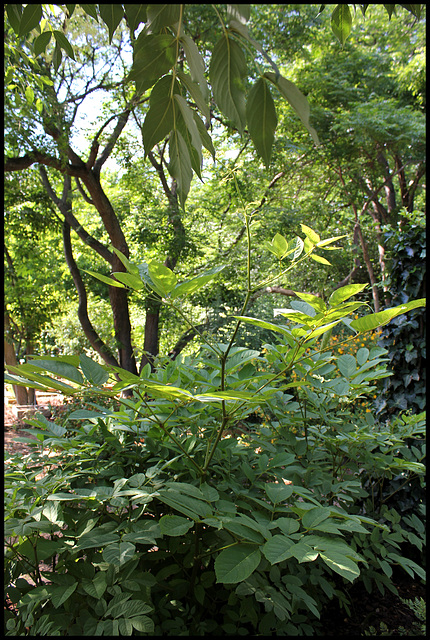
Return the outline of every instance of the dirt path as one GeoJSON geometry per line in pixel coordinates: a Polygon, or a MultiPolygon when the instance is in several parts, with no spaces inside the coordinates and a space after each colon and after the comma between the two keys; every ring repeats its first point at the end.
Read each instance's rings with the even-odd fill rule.
{"type": "MultiPolygon", "coordinates": [[[[17,419],[13,409],[13,405],[4,403],[4,444],[5,452],[12,453],[10,454],[20,453],[24,455],[30,452],[30,447],[24,443],[18,442],[16,440],[17,438],[24,437],[35,438],[30,434],[28,434],[25,430],[30,427],[25,421],[17,419]]],[[[53,395],[43,399],[43,407],[50,406],[62,406],[62,398],[57,395],[53,395]]]]}

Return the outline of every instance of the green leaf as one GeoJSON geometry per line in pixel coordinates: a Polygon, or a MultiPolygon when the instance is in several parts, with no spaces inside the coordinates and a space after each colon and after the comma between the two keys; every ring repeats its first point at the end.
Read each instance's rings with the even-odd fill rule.
{"type": "Polygon", "coordinates": [[[274,138],[274,134],[277,124],[277,117],[273,99],[270,92],[268,85],[264,78],[259,78],[249,92],[246,107],[246,113],[249,133],[257,151],[267,167],[269,166],[274,138]]]}
{"type": "Polygon", "coordinates": [[[27,86],[25,90],[25,96],[28,104],[31,105],[33,104],[34,100],[34,93],[33,89],[29,86],[27,86]]]}
{"type": "Polygon", "coordinates": [[[127,273],[121,272],[114,272],[113,274],[118,281],[121,282],[134,291],[138,291],[144,288],[144,284],[140,278],[140,277],[134,274],[127,273]]]}
{"type": "Polygon", "coordinates": [[[96,386],[100,386],[107,382],[109,375],[107,371],[98,363],[94,361],[85,354],[80,354],[79,359],[80,364],[82,371],[84,375],[90,383],[96,386]]]}
{"type": "Polygon", "coordinates": [[[300,563],[305,562],[312,562],[318,558],[319,552],[314,549],[301,540],[300,542],[293,545],[290,549],[290,555],[296,558],[300,563]]]}
{"type": "Polygon", "coordinates": [[[181,388],[166,384],[151,382],[153,381],[145,381],[144,386],[149,394],[150,393],[156,397],[163,397],[173,399],[178,398],[182,400],[187,399],[193,399],[194,397],[190,391],[181,388]]]}
{"type": "MultiPolygon", "coordinates": [[[[58,553],[64,547],[64,543],[59,540],[50,540],[38,537],[36,547],[37,561],[40,562],[49,558],[58,553]]],[[[30,539],[27,539],[17,546],[17,551],[33,562],[36,562],[35,549],[30,539]]]]}
{"type": "Polygon", "coordinates": [[[283,561],[291,556],[290,550],[294,543],[291,539],[284,535],[276,534],[266,542],[262,549],[263,553],[266,558],[272,565],[283,561]]]}
{"type": "Polygon", "coordinates": [[[151,93],[149,105],[151,105],[146,115],[142,128],[142,134],[146,154],[159,142],[168,136],[174,126],[176,105],[173,98],[174,94],[179,93],[179,86],[172,76],[168,75],[160,79],[155,85],[151,93]]]}
{"type": "Polygon", "coordinates": [[[232,584],[240,582],[247,579],[254,571],[257,567],[261,558],[261,552],[253,546],[244,544],[240,544],[227,548],[220,552],[215,561],[215,566],[216,582],[226,584],[232,584]]]}
{"type": "Polygon", "coordinates": [[[77,587],[79,583],[77,581],[70,585],[63,585],[52,587],[51,588],[50,598],[53,605],[56,609],[66,602],[69,597],[73,594],[77,587]]]}
{"type": "Polygon", "coordinates": [[[337,247],[331,247],[327,246],[339,239],[345,238],[347,236],[345,235],[341,235],[343,236],[338,236],[326,239],[319,242],[318,242],[316,246],[321,248],[325,248],[327,250],[334,250],[339,248],[337,247]]]}
{"type": "MultiPolygon", "coordinates": [[[[190,94],[191,98],[195,101],[198,108],[207,119],[210,120],[210,112],[204,98],[198,85],[193,81],[189,75],[185,73],[178,69],[177,72],[177,76],[190,94]]],[[[195,111],[191,110],[192,115],[194,115],[195,111]]]]}
{"type": "Polygon", "coordinates": [[[241,316],[232,316],[235,318],[253,325],[289,336],[291,332],[287,330],[278,325],[261,320],[256,318],[241,316]]]}
{"type": "Polygon", "coordinates": [[[41,4],[32,4],[30,3],[25,6],[23,10],[19,26],[19,31],[18,36],[24,36],[38,26],[43,17],[42,6],[41,4]]]}
{"type": "Polygon", "coordinates": [[[123,4],[128,24],[130,28],[131,32],[135,33],[134,32],[141,23],[145,23],[147,19],[147,5],[143,4],[123,4]]]}
{"type": "Polygon", "coordinates": [[[124,12],[123,8],[121,4],[99,4],[98,6],[101,18],[105,23],[108,27],[109,33],[109,43],[111,43],[114,34],[121,21],[124,16],[124,12]]]}
{"type": "Polygon", "coordinates": [[[151,634],[154,632],[155,627],[154,622],[147,616],[144,615],[140,616],[131,618],[131,623],[137,631],[143,632],[151,634]]]}
{"type": "MultiPolygon", "coordinates": [[[[191,78],[194,82],[198,84],[203,100],[203,104],[199,104],[200,99],[197,99],[193,96],[199,108],[202,112],[204,116],[210,119],[210,113],[209,109],[204,101],[209,99],[209,90],[204,73],[205,71],[204,60],[199,51],[197,46],[190,36],[181,34],[180,41],[183,47],[190,72],[191,78]]],[[[192,91],[189,92],[193,95],[192,91]]]]}
{"type": "Polygon", "coordinates": [[[329,304],[334,307],[365,289],[369,285],[365,284],[351,284],[340,288],[334,291],[329,298],[329,304]]]}
{"type": "Polygon", "coordinates": [[[19,35],[19,29],[21,20],[22,12],[22,5],[14,4],[6,4],[5,6],[9,22],[12,28],[17,35],[19,35]]]}
{"type": "Polygon", "coordinates": [[[277,527],[281,529],[282,533],[289,535],[298,531],[300,527],[299,521],[290,517],[288,518],[282,517],[277,519],[271,523],[270,528],[277,527]]]}
{"type": "Polygon", "coordinates": [[[396,307],[386,309],[380,312],[376,313],[354,320],[350,324],[351,327],[360,333],[371,331],[390,322],[394,318],[407,312],[413,309],[426,306],[426,298],[422,298],[396,307]]]}
{"type": "Polygon", "coordinates": [[[107,577],[106,572],[98,572],[92,580],[85,578],[82,582],[82,586],[86,593],[91,596],[97,599],[100,599],[106,590],[107,586],[107,577]]]}
{"type": "MultiPolygon", "coordinates": [[[[21,375],[25,377],[26,386],[32,387],[32,381],[45,385],[45,388],[52,388],[67,394],[72,392],[76,392],[76,388],[66,383],[55,380],[48,376],[42,375],[34,372],[34,367],[29,363],[25,363],[16,367],[9,365],[7,365],[8,370],[21,375]]],[[[14,384],[20,384],[20,381],[15,381],[14,384]]]]}
{"type": "Polygon", "coordinates": [[[148,268],[149,274],[155,286],[157,286],[158,290],[163,292],[162,295],[166,296],[174,289],[177,282],[177,278],[173,271],[160,262],[153,260],[148,263],[148,268]]]}
{"type": "Polygon", "coordinates": [[[337,365],[342,375],[348,378],[352,377],[356,373],[357,367],[356,360],[354,356],[347,354],[342,354],[337,360],[337,365]]]}
{"type": "Polygon", "coordinates": [[[301,224],[301,228],[303,233],[308,237],[313,244],[315,244],[319,243],[321,239],[319,235],[309,227],[305,224],[301,224]]]}
{"type": "Polygon", "coordinates": [[[310,134],[316,145],[320,145],[316,130],[309,124],[310,112],[310,108],[306,97],[301,92],[296,85],[282,76],[271,72],[265,72],[264,77],[271,81],[278,89],[283,96],[294,110],[310,134]]]}
{"type": "MultiPolygon", "coordinates": [[[[118,542],[119,534],[114,532],[110,533],[101,533],[97,528],[81,536],[75,548],[77,551],[85,549],[96,548],[100,549],[107,545],[118,542]]],[[[79,495],[57,493],[47,498],[50,499],[59,499],[64,500],[66,496],[73,499],[79,498],[79,495]]]]}
{"type": "Polygon", "coordinates": [[[139,35],[134,44],[134,54],[133,65],[127,80],[135,81],[138,86],[140,91],[144,92],[173,67],[176,61],[176,41],[175,37],[168,34],[147,35],[143,30],[139,35]]]}
{"type": "MultiPolygon", "coordinates": [[[[225,401],[248,400],[249,402],[253,401],[255,405],[259,403],[254,393],[248,392],[238,391],[233,390],[229,391],[219,391],[196,394],[194,397],[195,400],[203,402],[220,401],[225,401]]],[[[260,398],[269,397],[265,395],[266,393],[269,395],[275,393],[275,389],[272,389],[261,394],[260,398]]]]}
{"type": "Polygon", "coordinates": [[[340,4],[335,7],[332,13],[331,20],[331,26],[333,32],[343,46],[350,33],[352,26],[352,18],[350,10],[348,4],[340,4]]]}
{"type": "Polygon", "coordinates": [[[113,279],[97,273],[87,270],[82,270],[84,271],[90,275],[103,282],[109,285],[110,286],[114,286],[120,288],[125,288],[125,286],[117,281],[113,279]]]}
{"type": "Polygon", "coordinates": [[[244,522],[239,518],[235,518],[223,517],[222,522],[223,528],[237,536],[242,539],[260,544],[264,542],[265,540],[261,533],[253,528],[249,527],[246,522],[244,522]]]}
{"type": "Polygon", "coordinates": [[[171,536],[180,536],[184,535],[194,526],[194,522],[182,517],[174,515],[163,515],[159,521],[160,529],[162,533],[171,536]]]}
{"type": "Polygon", "coordinates": [[[51,31],[45,31],[38,36],[35,40],[33,44],[33,48],[35,56],[37,56],[44,52],[51,39],[52,33],[51,31]]]}
{"type": "Polygon", "coordinates": [[[369,349],[368,349],[364,347],[359,349],[356,355],[358,365],[360,366],[364,365],[367,361],[370,353],[369,349]]]}
{"type": "Polygon", "coordinates": [[[174,509],[196,521],[200,520],[203,517],[209,517],[213,515],[212,510],[206,502],[193,497],[187,496],[179,492],[172,489],[165,490],[163,489],[158,492],[159,499],[166,504],[174,509]]]}
{"type": "Polygon", "coordinates": [[[80,4],[80,6],[86,14],[93,18],[98,22],[98,16],[96,6],[95,4],[80,4]]]}
{"type": "Polygon", "coordinates": [[[331,513],[330,508],[326,507],[314,507],[305,513],[302,518],[302,524],[304,528],[309,529],[313,528],[330,517],[331,513]]]}
{"type": "Polygon", "coordinates": [[[214,278],[218,273],[224,269],[224,266],[220,266],[209,270],[200,276],[196,276],[196,277],[176,285],[174,289],[171,292],[172,300],[183,295],[189,295],[199,290],[214,278]]]}
{"type": "Polygon", "coordinates": [[[50,360],[46,359],[34,359],[29,362],[28,365],[45,370],[58,375],[59,376],[78,383],[82,385],[84,381],[81,374],[77,368],[71,365],[54,359],[50,360]]]}
{"type": "Polygon", "coordinates": [[[324,313],[327,308],[322,298],[310,294],[299,292],[293,292],[302,300],[303,300],[309,304],[318,312],[324,313]]]}
{"type": "Polygon", "coordinates": [[[191,110],[186,101],[183,97],[176,93],[174,97],[179,107],[179,108],[186,126],[190,134],[192,144],[198,153],[200,164],[202,160],[201,149],[202,143],[198,129],[195,121],[193,115],[193,110],[191,110]]]}
{"type": "Polygon", "coordinates": [[[240,23],[244,24],[249,21],[250,15],[250,4],[227,4],[227,21],[236,20],[240,23]]]}
{"type": "Polygon", "coordinates": [[[335,326],[341,322],[341,320],[338,320],[325,325],[323,325],[312,330],[306,337],[306,341],[313,339],[329,331],[335,326]]]}
{"type": "Polygon", "coordinates": [[[245,57],[241,48],[236,42],[224,34],[222,38],[215,45],[211,59],[209,73],[214,97],[217,105],[223,114],[229,118],[242,135],[246,122],[246,114],[244,84],[244,79],[246,74],[247,68],[245,57]]]}
{"type": "Polygon", "coordinates": [[[55,30],[54,29],[53,34],[55,39],[59,47],[65,51],[69,57],[75,60],[74,51],[72,46],[63,33],[59,31],[55,30]]]}
{"type": "Polygon", "coordinates": [[[103,550],[103,557],[105,561],[116,566],[120,566],[124,564],[133,557],[136,550],[135,545],[129,542],[122,542],[118,543],[110,544],[103,550]]]}
{"type": "Polygon", "coordinates": [[[295,250],[293,254],[293,260],[297,260],[303,251],[304,247],[304,243],[302,239],[301,238],[297,236],[290,244],[290,245],[295,247],[295,250]]]}
{"type": "MultiPolygon", "coordinates": [[[[37,390],[46,391],[56,388],[55,383],[52,385],[50,384],[51,380],[50,378],[43,376],[38,376],[31,374],[31,378],[24,377],[9,374],[5,372],[4,377],[4,381],[11,384],[20,386],[29,387],[37,390]]],[[[58,387],[57,391],[61,391],[64,392],[62,387],[58,387]]],[[[10,365],[8,365],[8,369],[12,369],[10,365]]]]}
{"type": "Polygon", "coordinates": [[[180,20],[180,4],[149,4],[147,7],[147,22],[152,32],[152,33],[160,31],[164,27],[174,25],[180,20]]]}
{"type": "Polygon", "coordinates": [[[144,522],[139,521],[133,525],[133,532],[125,534],[122,539],[123,542],[128,541],[140,544],[156,545],[157,541],[157,538],[162,538],[162,536],[158,522],[151,520],[142,521],[144,522]]]}
{"type": "Polygon", "coordinates": [[[139,271],[137,265],[134,264],[130,262],[127,258],[121,251],[114,247],[113,248],[114,253],[118,256],[122,263],[125,267],[127,271],[127,272],[131,273],[135,275],[139,275],[139,271]]]}
{"type": "Polygon", "coordinates": [[[265,483],[265,489],[266,493],[270,501],[274,504],[278,504],[287,500],[292,494],[294,490],[293,484],[287,485],[279,483],[265,483]]]}
{"type": "Polygon", "coordinates": [[[215,159],[215,151],[212,140],[203,122],[196,112],[194,110],[193,115],[194,119],[197,125],[202,142],[203,146],[208,150],[214,161],[215,159]]]}
{"type": "Polygon", "coordinates": [[[339,553],[330,550],[331,551],[320,552],[320,556],[327,565],[337,573],[349,581],[352,582],[361,574],[357,564],[351,559],[339,553]]]}
{"type": "Polygon", "coordinates": [[[57,72],[59,67],[61,63],[62,57],[61,46],[60,48],[57,42],[56,45],[54,49],[52,60],[54,66],[54,70],[57,72]]]}
{"type": "MultiPolygon", "coordinates": [[[[153,607],[146,603],[136,599],[124,602],[124,601],[117,604],[115,608],[108,609],[107,613],[116,619],[120,616],[131,619],[136,616],[146,613],[153,610],[153,607]]],[[[131,620],[129,620],[129,621],[131,625],[131,620]]]]}
{"type": "Polygon", "coordinates": [[[280,260],[285,256],[289,249],[289,245],[287,240],[283,236],[278,233],[276,233],[271,243],[272,251],[280,260]]]}
{"type": "Polygon", "coordinates": [[[188,151],[186,142],[181,134],[178,130],[172,130],[170,135],[169,146],[169,163],[168,167],[170,175],[176,180],[178,187],[178,192],[180,201],[183,207],[189,191],[192,178],[191,158],[188,151]]]}
{"type": "Polygon", "coordinates": [[[310,258],[316,262],[318,262],[318,263],[331,266],[331,263],[323,257],[320,256],[313,253],[311,255],[310,253],[310,258]]]}

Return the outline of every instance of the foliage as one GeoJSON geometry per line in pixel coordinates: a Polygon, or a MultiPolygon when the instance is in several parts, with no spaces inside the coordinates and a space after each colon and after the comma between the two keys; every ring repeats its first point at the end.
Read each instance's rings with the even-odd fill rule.
{"type": "MultiPolygon", "coordinates": [[[[183,29],[187,22],[185,5],[142,5],[134,9],[129,5],[78,5],[59,5],[65,13],[65,25],[72,16],[76,7],[80,6],[89,18],[102,21],[108,27],[110,43],[123,18],[129,28],[133,49],[133,63],[126,82],[134,84],[138,98],[151,88],[149,107],[142,129],[145,152],[149,153],[157,143],[169,135],[169,172],[176,181],[182,204],[187,197],[193,172],[201,176],[202,145],[214,156],[213,144],[201,118],[211,119],[207,103],[209,90],[204,73],[205,61],[194,41],[183,29]],[[178,54],[181,49],[184,53],[188,74],[178,67],[178,54]],[[197,108],[191,109],[184,96],[189,96],[197,108]],[[144,27],[136,37],[135,33],[143,23],[144,27]]],[[[227,5],[226,11],[213,5],[220,24],[220,36],[213,48],[209,66],[209,73],[214,101],[222,113],[241,134],[247,126],[255,148],[267,167],[270,161],[277,120],[271,87],[275,88],[293,109],[317,144],[318,136],[309,121],[310,112],[307,100],[296,85],[282,75],[275,63],[252,36],[246,25],[250,16],[250,5],[227,5]],[[247,92],[245,80],[248,71],[245,53],[250,47],[260,55],[256,67],[259,76],[247,92]],[[271,70],[263,70],[266,63],[271,70]]],[[[57,28],[52,16],[45,17],[43,6],[6,5],[7,20],[17,37],[27,39],[30,44],[30,57],[12,46],[8,51],[11,62],[21,55],[33,66],[32,75],[37,78],[37,61],[53,47],[52,60],[56,72],[59,68],[64,54],[75,61],[74,48],[63,32],[57,28]]],[[[348,5],[336,5],[331,17],[331,27],[336,36],[343,45],[351,30],[352,16],[348,5]]],[[[21,88],[29,105],[33,105],[35,94],[31,87],[24,88],[16,78],[17,68],[11,63],[7,72],[7,82],[15,90],[21,88]]],[[[405,5],[406,9],[419,19],[421,5],[405,5]]],[[[43,105],[39,97],[35,104],[39,112],[43,111],[43,105]]],[[[364,16],[368,5],[359,5],[364,16]]],[[[390,16],[396,5],[392,5],[393,9],[386,8],[390,16]]],[[[38,79],[38,86],[42,87],[43,81],[38,79]]]]}
{"type": "MultiPolygon", "coordinates": [[[[220,277],[218,291],[205,288],[186,300],[195,324],[215,333],[228,323],[222,314],[241,312],[236,274],[244,241],[242,220],[236,215],[238,198],[222,179],[226,170],[242,169],[244,177],[238,176],[245,201],[261,200],[261,246],[272,238],[274,225],[285,236],[298,232],[300,221],[312,225],[316,218],[329,235],[349,234],[329,274],[308,261],[290,286],[326,297],[351,272],[351,282],[363,282],[363,271],[352,272],[357,256],[347,204],[352,200],[340,187],[332,163],[337,159],[353,181],[353,197],[362,198],[364,185],[356,184],[357,173],[364,167],[375,191],[385,178],[378,163],[369,177],[367,171],[375,140],[400,157],[406,168],[405,184],[414,179],[413,172],[422,159],[423,141],[424,69],[422,51],[424,20],[419,21],[421,6],[395,7],[400,18],[387,20],[392,10],[379,5],[335,6],[333,13],[316,5],[183,5],[134,8],[130,5],[76,5],[36,6],[6,5],[6,170],[20,171],[37,157],[51,188],[58,215],[71,221],[73,248],[69,250],[82,276],[78,299],[69,276],[52,272],[52,280],[65,283],[68,311],[45,334],[47,348],[55,337],[64,353],[76,353],[76,347],[104,358],[107,351],[133,373],[145,365],[145,358],[175,353],[183,335],[181,322],[160,301],[153,327],[148,302],[128,290],[114,293],[102,282],[86,277],[85,268],[107,275],[123,268],[110,249],[111,244],[135,260],[162,260],[182,279],[228,262],[220,277]],[[178,179],[182,204],[190,176],[201,176],[202,184],[194,180],[182,210],[177,207],[177,183],[167,186],[168,166],[178,179]],[[159,74],[148,88],[139,79],[149,63],[159,74]],[[332,25],[343,42],[342,24],[350,24],[349,13],[354,27],[343,46],[333,37],[332,25]],[[73,180],[66,198],[74,212],[65,210],[66,168],[73,180]],[[232,74],[228,83],[220,70],[226,59],[232,74]],[[114,175],[106,171],[108,157],[120,167],[114,175]],[[83,333],[68,318],[78,310],[83,333]],[[216,233],[219,244],[209,247],[206,239],[216,233]],[[323,144],[314,150],[313,127],[323,144]],[[98,302],[102,299],[112,305],[107,314],[98,302]],[[111,207],[99,207],[106,195],[111,207]],[[148,345],[151,327],[156,338],[148,345]],[[100,109],[91,103],[96,95],[100,109]],[[85,293],[89,312],[85,318],[85,293]],[[232,159],[235,145],[239,157],[232,159]],[[406,144],[409,156],[402,156],[406,144]]],[[[371,261],[378,260],[378,233],[370,219],[362,222],[371,261]]],[[[256,271],[271,268],[268,250],[257,250],[256,271]]],[[[249,328],[240,336],[257,348],[256,327],[249,328]]],[[[33,272],[43,273],[36,250],[33,272]]],[[[63,261],[55,245],[54,265],[63,261]]],[[[267,318],[273,315],[267,302],[267,318]]]]}
{"type": "MultiPolygon", "coordinates": [[[[343,320],[360,335],[425,302],[420,300],[356,319],[348,318],[363,304],[352,299],[367,285],[347,285],[334,292],[327,303],[314,295],[299,293],[293,308],[282,311],[283,323],[272,323],[244,315],[254,286],[250,260],[252,215],[243,212],[248,241],[247,294],[228,343],[210,342],[201,334],[204,345],[198,354],[169,362],[152,372],[148,364],[138,377],[121,368],[98,364],[86,355],[34,359],[7,374],[6,381],[59,391],[76,399],[88,391],[97,401],[71,412],[61,425],[39,416],[30,421],[35,439],[25,439],[34,451],[24,459],[12,458],[6,468],[6,592],[17,613],[8,610],[6,635],[81,635],[313,635],[325,602],[335,597],[348,612],[347,584],[362,578],[367,588],[395,589],[390,580],[393,565],[424,580],[424,570],[398,546],[405,540],[422,551],[424,524],[415,512],[407,521],[415,533],[404,529],[401,514],[374,500],[374,486],[400,473],[423,482],[424,464],[407,441],[423,437],[422,417],[395,424],[390,432],[354,411],[356,399],[373,391],[373,381],[386,376],[384,348],[360,349],[356,355],[335,354],[326,346],[329,331],[343,320]],[[276,336],[262,351],[235,346],[235,338],[242,322],[269,330],[276,336]],[[115,398],[121,408],[112,408],[97,400],[115,398]],[[251,413],[264,414],[264,424],[257,424],[251,413]],[[301,381],[290,382],[286,377],[296,370],[301,381]],[[243,437],[231,437],[238,428],[245,431],[243,437]],[[129,389],[132,398],[118,395],[129,389]]],[[[215,278],[218,268],[180,283],[171,269],[156,261],[138,265],[117,252],[127,271],[114,274],[116,285],[155,291],[188,322],[182,301],[215,278]]],[[[289,240],[277,233],[270,244],[283,275],[312,256],[329,251],[336,238],[324,239],[304,224],[303,235],[289,240]]]]}
{"type": "MultiPolygon", "coordinates": [[[[391,367],[394,374],[385,384],[377,408],[381,416],[386,416],[399,409],[415,412],[424,410],[426,399],[426,348],[425,315],[417,309],[411,315],[398,317],[381,334],[380,345],[387,348],[391,367]]],[[[389,290],[393,303],[406,302],[425,291],[426,265],[426,234],[424,225],[412,223],[406,227],[400,227],[395,230],[387,230],[386,235],[391,244],[391,257],[389,290]]]]}

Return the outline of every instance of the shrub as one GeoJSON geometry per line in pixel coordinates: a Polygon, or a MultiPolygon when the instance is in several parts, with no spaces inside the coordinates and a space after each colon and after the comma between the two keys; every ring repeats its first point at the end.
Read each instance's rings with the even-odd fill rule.
{"type": "MultiPolygon", "coordinates": [[[[349,285],[335,292],[326,305],[320,298],[300,293],[301,306],[287,311],[283,325],[244,316],[252,288],[248,271],[248,288],[241,313],[228,343],[209,343],[203,334],[204,346],[198,354],[166,363],[153,372],[146,365],[139,377],[119,368],[102,366],[84,355],[38,359],[14,369],[7,381],[58,390],[75,398],[89,391],[98,401],[70,413],[61,425],[39,416],[30,422],[37,440],[27,439],[34,451],[23,459],[11,458],[6,469],[6,591],[11,604],[7,617],[7,635],[314,635],[324,603],[335,597],[348,612],[347,585],[362,578],[368,588],[396,590],[390,580],[393,565],[424,579],[422,567],[401,552],[399,545],[405,540],[422,549],[422,515],[411,512],[408,524],[416,533],[402,527],[402,518],[380,491],[375,501],[375,490],[400,473],[423,480],[424,465],[408,442],[422,437],[422,420],[394,423],[391,431],[381,429],[370,414],[356,414],[356,401],[374,390],[373,382],[387,375],[385,349],[361,347],[355,355],[332,353],[323,340],[332,327],[355,312],[361,303],[351,300],[365,285],[349,285]],[[276,337],[260,351],[235,346],[236,331],[243,322],[271,331],[276,337]],[[98,400],[115,397],[119,409],[98,400]],[[247,431],[234,438],[238,426],[247,423],[247,431]],[[126,389],[133,397],[120,397],[126,389]]],[[[135,266],[120,254],[128,273],[116,274],[120,282],[140,290],[143,284],[156,291],[184,317],[178,300],[204,286],[215,275],[213,271],[178,285],[174,274],[161,263],[135,266]]],[[[270,247],[279,260],[291,259],[281,274],[332,243],[303,225],[306,238],[289,242],[277,233],[270,247]]],[[[359,334],[372,330],[422,301],[401,308],[353,320],[350,325],[359,334]]],[[[245,216],[249,239],[250,217],[245,216]]]]}

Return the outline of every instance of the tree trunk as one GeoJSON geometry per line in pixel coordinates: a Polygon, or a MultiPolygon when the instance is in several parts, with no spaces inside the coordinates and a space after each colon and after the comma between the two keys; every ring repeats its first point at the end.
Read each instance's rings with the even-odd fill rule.
{"type": "MultiPolygon", "coordinates": [[[[121,367],[137,375],[137,369],[131,341],[131,329],[127,293],[125,289],[114,287],[109,287],[109,295],[113,316],[113,321],[119,357],[119,363],[121,367]]],[[[129,256],[129,249],[124,235],[114,210],[101,185],[99,178],[94,171],[88,170],[82,179],[101,218],[104,226],[114,247],[120,251],[127,257],[129,256]]],[[[112,272],[125,272],[125,268],[115,253],[112,259],[112,272]]]]}
{"type": "Polygon", "coordinates": [[[140,365],[140,371],[148,362],[151,366],[151,369],[154,370],[154,358],[158,355],[159,347],[159,318],[162,301],[159,295],[152,291],[146,298],[145,303],[146,313],[144,343],[144,351],[140,365]]]}
{"type": "Polygon", "coordinates": [[[372,293],[374,304],[374,312],[376,313],[380,311],[379,295],[377,287],[374,273],[373,268],[368,251],[367,244],[364,239],[362,232],[361,227],[358,220],[355,225],[355,230],[357,231],[363,255],[364,262],[365,262],[369,277],[372,289],[372,293]]]}
{"type": "MultiPolygon", "coordinates": [[[[6,367],[11,366],[18,366],[17,356],[16,358],[15,348],[12,336],[11,325],[9,314],[5,310],[4,317],[4,359],[6,367]]],[[[25,387],[17,385],[12,385],[16,401],[18,405],[23,405],[34,404],[35,402],[34,390],[30,390],[25,387]]]]}
{"type": "Polygon", "coordinates": [[[102,340],[92,325],[88,316],[87,303],[87,296],[85,286],[73,256],[70,232],[70,226],[66,220],[63,221],[63,243],[66,262],[73,279],[78,295],[79,300],[78,305],[78,318],[84,333],[91,345],[107,364],[115,366],[119,366],[117,361],[107,346],[102,340]]]}

